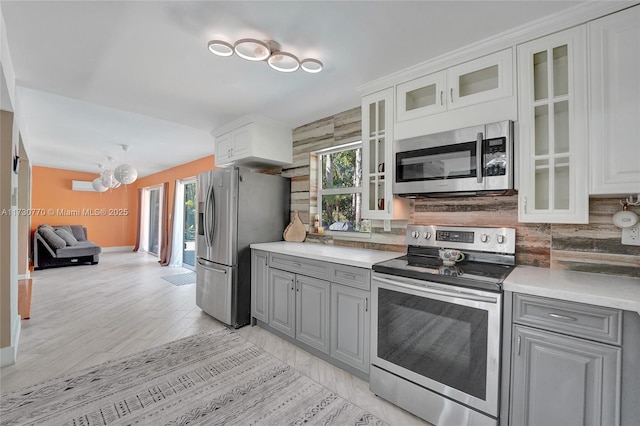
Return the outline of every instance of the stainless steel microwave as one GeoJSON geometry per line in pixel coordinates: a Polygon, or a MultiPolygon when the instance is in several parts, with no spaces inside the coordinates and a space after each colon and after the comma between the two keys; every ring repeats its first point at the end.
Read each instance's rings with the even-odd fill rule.
{"type": "Polygon", "coordinates": [[[493,123],[407,139],[394,141],[394,172],[393,193],[402,196],[430,196],[504,194],[511,193],[513,189],[514,163],[513,124],[512,120],[493,123]]]}

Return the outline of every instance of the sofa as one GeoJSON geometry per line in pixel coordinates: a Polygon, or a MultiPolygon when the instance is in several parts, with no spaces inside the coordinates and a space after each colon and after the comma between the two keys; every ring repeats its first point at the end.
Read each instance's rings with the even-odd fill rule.
{"type": "Polygon", "coordinates": [[[33,236],[33,252],[34,270],[43,269],[51,267],[85,264],[90,264],[94,265],[98,263],[101,251],[101,247],[97,244],[87,239],[87,229],[81,225],[62,225],[52,226],[43,224],[38,227],[33,236]]]}

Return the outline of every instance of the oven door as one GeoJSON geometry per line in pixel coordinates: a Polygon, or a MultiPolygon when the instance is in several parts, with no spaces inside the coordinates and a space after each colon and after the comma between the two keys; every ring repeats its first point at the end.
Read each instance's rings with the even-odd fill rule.
{"type": "Polygon", "coordinates": [[[371,363],[376,366],[442,395],[495,417],[498,417],[498,401],[500,358],[500,339],[502,294],[470,289],[377,273],[372,273],[372,326],[371,363]]]}

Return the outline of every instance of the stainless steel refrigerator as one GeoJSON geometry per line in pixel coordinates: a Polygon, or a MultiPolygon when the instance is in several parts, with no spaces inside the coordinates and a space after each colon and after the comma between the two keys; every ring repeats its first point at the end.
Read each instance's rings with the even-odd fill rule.
{"type": "Polygon", "coordinates": [[[248,324],[250,320],[250,302],[251,256],[249,244],[282,240],[284,230],[290,219],[290,180],[281,176],[262,174],[236,167],[229,167],[199,174],[197,182],[197,229],[196,246],[197,264],[196,304],[205,312],[222,322],[235,328],[248,324]]]}

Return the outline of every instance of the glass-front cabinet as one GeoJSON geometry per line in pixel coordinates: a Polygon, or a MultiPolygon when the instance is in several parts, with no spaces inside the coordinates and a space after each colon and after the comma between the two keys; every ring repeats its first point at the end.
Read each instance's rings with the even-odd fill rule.
{"type": "Polygon", "coordinates": [[[396,103],[397,121],[400,122],[430,115],[458,108],[490,101],[511,96],[513,91],[512,76],[512,49],[502,51],[451,67],[445,70],[421,77],[398,85],[396,103]]]}
{"type": "Polygon", "coordinates": [[[582,26],[541,38],[518,46],[519,88],[520,183],[519,222],[573,223],[588,223],[587,112],[587,94],[586,31],[582,26]]]}
{"type": "Polygon", "coordinates": [[[362,126],[363,188],[362,217],[369,219],[405,219],[407,215],[406,203],[402,200],[394,200],[392,191],[393,173],[393,158],[392,145],[393,141],[394,89],[390,88],[362,97],[362,126]]]}

